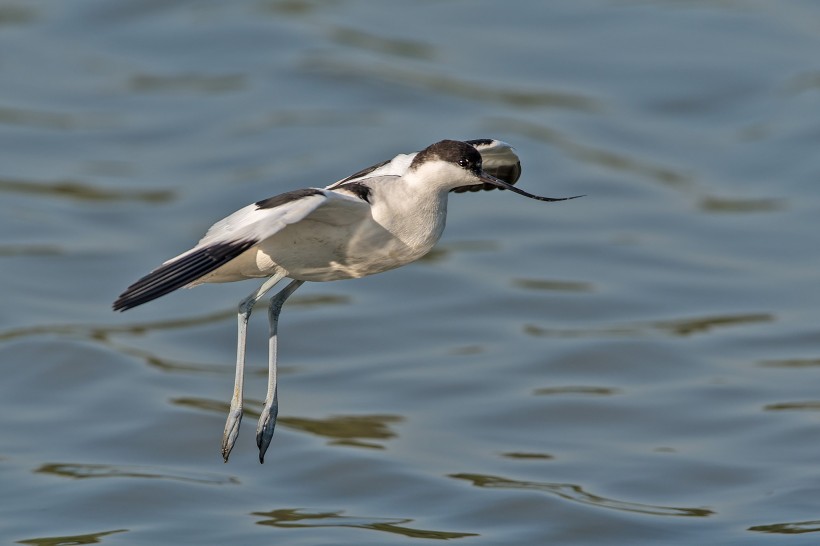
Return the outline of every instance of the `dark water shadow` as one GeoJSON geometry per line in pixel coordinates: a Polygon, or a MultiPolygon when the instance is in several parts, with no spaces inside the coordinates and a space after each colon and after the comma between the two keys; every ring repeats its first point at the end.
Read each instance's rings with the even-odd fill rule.
{"type": "Polygon", "coordinates": [[[262,0],[254,4],[258,12],[264,15],[278,17],[303,17],[315,13],[319,8],[335,6],[336,2],[317,2],[310,0],[262,0]]]}
{"type": "Polygon", "coordinates": [[[705,212],[716,213],[748,213],[771,212],[781,211],[786,208],[786,200],[775,198],[733,198],[725,197],[705,196],[700,199],[698,203],[698,207],[705,212]]]}
{"type": "Polygon", "coordinates": [[[127,325],[105,325],[67,324],[32,326],[0,331],[0,342],[19,339],[28,337],[53,336],[71,337],[107,343],[112,335],[123,335],[142,336],[156,330],[168,330],[189,328],[221,321],[235,315],[235,312],[221,311],[219,312],[190,318],[155,321],[127,325]]]}
{"type": "Polygon", "coordinates": [[[16,542],[18,544],[26,544],[38,546],[65,546],[74,545],[97,544],[102,543],[102,538],[106,536],[131,531],[128,529],[118,529],[115,530],[78,535],[72,535],[34,538],[21,540],[16,542]]]}
{"type": "Polygon", "coordinates": [[[552,455],[547,453],[521,452],[507,452],[500,455],[504,457],[516,460],[528,460],[532,461],[539,460],[541,461],[546,460],[553,460],[556,458],[552,455]]]}
{"type": "Polygon", "coordinates": [[[551,387],[535,389],[532,394],[540,396],[545,395],[579,395],[602,396],[608,396],[620,394],[621,390],[613,388],[588,386],[563,386],[561,387],[551,387]]]}
{"type": "Polygon", "coordinates": [[[718,315],[681,319],[663,320],[641,323],[610,326],[606,327],[582,329],[561,329],[545,328],[532,324],[528,324],[523,327],[524,333],[530,336],[537,337],[568,338],[597,337],[642,337],[660,334],[682,337],[709,333],[716,329],[774,322],[775,316],[769,313],[748,313],[732,315],[718,315]]]}
{"type": "Polygon", "coordinates": [[[64,180],[53,182],[39,182],[10,179],[0,179],[0,192],[16,193],[64,199],[92,202],[103,202],[130,201],[156,204],[170,201],[175,197],[175,193],[169,190],[136,190],[99,188],[86,183],[73,180],[64,180]]]}
{"type": "Polygon", "coordinates": [[[403,417],[396,415],[383,415],[375,414],[369,415],[333,416],[323,419],[284,417],[279,421],[290,428],[306,432],[329,439],[329,444],[376,449],[385,449],[385,446],[376,442],[389,440],[398,436],[388,425],[404,421],[403,417]]]}
{"type": "Polygon", "coordinates": [[[403,58],[423,60],[431,60],[435,58],[436,47],[417,40],[401,39],[392,37],[380,36],[357,29],[338,27],[329,31],[331,41],[341,45],[393,56],[403,58]]]}
{"type": "Polygon", "coordinates": [[[703,508],[680,508],[636,503],[607,498],[584,491],[582,487],[572,484],[522,481],[487,475],[461,473],[448,476],[457,479],[470,481],[476,487],[486,488],[541,491],[571,501],[593,506],[621,511],[659,516],[690,517],[707,517],[713,515],[714,511],[703,508]]]}
{"type": "Polygon", "coordinates": [[[343,511],[315,512],[306,512],[300,509],[278,509],[267,512],[253,512],[252,515],[266,518],[256,522],[260,525],[282,528],[306,528],[341,527],[361,529],[402,535],[408,538],[443,540],[461,538],[480,535],[474,533],[452,532],[420,529],[406,526],[413,519],[405,518],[389,518],[343,515],[343,511]]]}
{"type": "Polygon", "coordinates": [[[0,106],[0,125],[10,125],[62,131],[93,130],[111,129],[119,126],[120,122],[114,117],[108,114],[92,113],[71,113],[29,109],[12,108],[0,106]]]}
{"type": "Polygon", "coordinates": [[[58,245],[40,244],[33,244],[31,245],[0,245],[0,257],[31,256],[55,256],[64,254],[64,249],[58,245]]]}
{"type": "Polygon", "coordinates": [[[765,405],[763,409],[766,411],[820,411],[820,401],[805,401],[801,402],[791,402],[777,403],[765,405]]]}
{"type": "Polygon", "coordinates": [[[820,532],[820,520],[808,520],[810,521],[791,522],[753,526],[748,528],[748,530],[762,533],[777,534],[802,534],[807,533],[820,532]]]}
{"type": "Polygon", "coordinates": [[[811,368],[820,367],[820,358],[794,358],[790,359],[779,359],[765,360],[758,363],[759,366],[764,367],[792,369],[811,368]]]}
{"type": "Polygon", "coordinates": [[[578,293],[581,292],[594,292],[594,284],[586,282],[540,279],[517,278],[510,281],[514,287],[532,291],[547,291],[570,292],[578,293]]]}
{"type": "Polygon", "coordinates": [[[211,485],[234,485],[239,484],[239,480],[234,477],[173,469],[161,469],[147,466],[92,464],[60,463],[46,463],[34,470],[35,473],[52,475],[64,478],[80,479],[95,478],[132,478],[168,480],[211,485]]]}

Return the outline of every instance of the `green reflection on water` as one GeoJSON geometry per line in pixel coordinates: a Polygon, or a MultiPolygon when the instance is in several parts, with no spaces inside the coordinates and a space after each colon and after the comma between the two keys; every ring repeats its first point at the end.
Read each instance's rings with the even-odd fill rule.
{"type": "Polygon", "coordinates": [[[790,359],[781,359],[765,360],[759,363],[759,365],[764,367],[785,368],[801,368],[820,367],[820,358],[794,358],[790,359]]]}
{"type": "Polygon", "coordinates": [[[607,498],[584,491],[582,487],[574,484],[522,481],[487,475],[462,473],[449,475],[453,478],[470,481],[477,487],[487,488],[506,489],[534,490],[552,494],[567,500],[600,507],[622,511],[663,516],[703,517],[714,515],[714,511],[703,508],[680,508],[636,503],[607,498]]]}
{"type": "Polygon", "coordinates": [[[278,509],[267,512],[253,512],[252,515],[267,518],[257,522],[257,524],[283,528],[347,527],[385,532],[402,535],[411,538],[447,540],[480,535],[473,533],[435,531],[408,527],[404,524],[411,523],[413,519],[395,518],[385,518],[350,516],[344,516],[342,511],[318,512],[305,512],[298,509],[278,509]]]}
{"type": "MultiPolygon", "coordinates": [[[[373,414],[371,415],[337,415],[324,418],[289,417],[278,416],[277,425],[308,433],[328,439],[330,444],[373,449],[385,449],[380,442],[394,438],[398,435],[389,425],[405,421],[403,416],[395,415],[373,414]]],[[[229,409],[229,403],[208,399],[192,397],[181,397],[173,400],[174,404],[227,415],[229,409]]],[[[260,400],[250,399],[245,397],[245,417],[258,418],[263,404],[260,400]]]]}
{"type": "Polygon", "coordinates": [[[38,182],[10,179],[0,179],[0,192],[9,192],[86,201],[135,201],[153,203],[161,203],[169,201],[174,197],[174,192],[167,190],[131,190],[98,188],[85,183],[72,180],[65,180],[53,182],[38,182]]]}
{"type": "Polygon", "coordinates": [[[548,337],[565,338],[588,337],[627,336],[645,336],[660,333],[678,336],[685,336],[708,333],[715,329],[761,323],[771,322],[775,321],[775,315],[768,313],[748,313],[731,315],[716,315],[679,319],[661,320],[644,323],[617,325],[603,327],[578,329],[560,329],[546,328],[531,324],[527,324],[522,328],[525,334],[535,337],[548,337]]]}
{"type": "Polygon", "coordinates": [[[766,198],[751,199],[747,198],[723,198],[708,196],[701,199],[698,204],[701,209],[708,212],[723,213],[742,213],[769,212],[781,210],[785,207],[785,203],[782,199],[766,198]]]}
{"type": "Polygon", "coordinates": [[[816,532],[820,531],[820,520],[809,520],[811,521],[793,522],[763,525],[749,527],[747,530],[765,533],[786,534],[798,534],[816,532]]]}
{"type": "Polygon", "coordinates": [[[542,279],[534,279],[521,278],[512,280],[513,286],[527,290],[544,291],[579,292],[593,292],[593,287],[592,283],[573,281],[566,281],[542,279]]]}
{"type": "Polygon", "coordinates": [[[769,404],[763,407],[765,411],[820,411],[820,401],[805,401],[803,402],[790,402],[769,404]]]}
{"type": "Polygon", "coordinates": [[[549,387],[536,389],[533,394],[538,395],[562,395],[566,394],[573,395],[584,395],[605,396],[614,395],[620,393],[620,390],[614,388],[585,386],[563,386],[561,387],[549,387]]]}
{"type": "Polygon", "coordinates": [[[48,463],[40,466],[33,472],[44,474],[48,474],[66,478],[80,479],[95,478],[129,478],[158,479],[217,485],[237,484],[240,482],[236,478],[222,475],[214,475],[174,469],[162,469],[145,466],[123,465],[89,464],[61,463],[48,463]]]}
{"type": "Polygon", "coordinates": [[[429,44],[414,40],[401,39],[379,36],[356,29],[350,28],[336,28],[331,33],[331,39],[339,44],[377,52],[389,54],[400,57],[429,60],[434,58],[435,48],[429,44]]]}
{"type": "Polygon", "coordinates": [[[102,542],[102,538],[108,535],[119,533],[128,532],[128,528],[109,531],[79,535],[63,536],[45,537],[28,539],[17,541],[18,544],[27,544],[39,546],[62,546],[92,544],[98,544],[102,542]]]}
{"type": "Polygon", "coordinates": [[[515,452],[509,452],[501,454],[503,457],[520,460],[551,460],[555,457],[546,453],[515,452]]]}

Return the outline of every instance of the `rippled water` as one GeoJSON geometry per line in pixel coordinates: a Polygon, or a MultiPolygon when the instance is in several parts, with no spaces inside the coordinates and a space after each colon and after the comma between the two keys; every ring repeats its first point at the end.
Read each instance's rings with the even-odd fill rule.
{"type": "Polygon", "coordinates": [[[243,2],[13,1],[0,4],[0,366],[0,537],[5,544],[399,544],[444,538],[472,544],[815,544],[820,527],[820,309],[818,233],[820,206],[820,7],[814,2],[711,1],[391,2],[264,0],[243,2]],[[229,464],[222,465],[219,446],[233,379],[235,304],[257,285],[251,282],[184,290],[123,315],[110,312],[111,301],[129,282],[193,244],[210,224],[240,206],[290,189],[325,185],[370,164],[444,138],[500,138],[516,145],[525,171],[519,186],[548,196],[587,194],[583,199],[549,205],[503,192],[452,196],[446,237],[427,258],[402,270],[355,281],[304,286],[285,307],[281,327],[280,424],[263,466],[258,464],[252,429],[264,393],[267,345],[264,312],[251,321],[247,418],[229,464]]]}

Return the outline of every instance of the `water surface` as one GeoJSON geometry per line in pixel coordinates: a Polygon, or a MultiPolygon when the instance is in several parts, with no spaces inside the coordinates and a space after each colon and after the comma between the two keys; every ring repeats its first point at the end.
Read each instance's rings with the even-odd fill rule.
{"type": "Polygon", "coordinates": [[[820,8],[813,2],[656,1],[458,2],[255,1],[222,3],[79,0],[68,2],[18,1],[0,5],[0,367],[0,484],[0,536],[5,544],[395,544],[445,539],[471,544],[815,544],[820,526],[820,328],[819,253],[820,173],[820,8]],[[210,224],[247,203],[295,188],[326,185],[361,168],[444,138],[503,138],[517,147],[525,171],[519,185],[537,194],[587,196],[565,203],[537,203],[506,192],[453,195],[445,238],[427,258],[400,270],[356,281],[305,285],[286,306],[281,325],[280,422],[264,465],[258,465],[253,433],[265,386],[267,325],[262,311],[250,323],[246,421],[229,464],[222,464],[219,446],[233,379],[236,303],[257,286],[251,282],[181,291],[123,315],[109,311],[115,295],[139,276],[193,244],[210,224]]]}

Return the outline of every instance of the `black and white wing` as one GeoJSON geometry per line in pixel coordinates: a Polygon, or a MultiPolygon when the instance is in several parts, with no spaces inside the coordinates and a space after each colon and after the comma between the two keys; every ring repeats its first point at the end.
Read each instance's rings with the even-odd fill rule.
{"type": "Polygon", "coordinates": [[[113,304],[114,310],[126,310],[150,301],[192,283],[219,268],[287,226],[308,218],[314,220],[331,224],[347,220],[354,221],[369,212],[369,204],[360,197],[353,194],[333,192],[320,189],[308,188],[289,192],[246,206],[214,224],[195,247],[165,262],[127,288],[113,304]]]}
{"type": "MultiPolygon", "coordinates": [[[[520,160],[512,146],[503,141],[492,139],[479,139],[466,141],[477,149],[482,157],[482,171],[513,185],[517,182],[521,174],[521,167],[520,160]]],[[[501,189],[489,184],[476,184],[457,188],[451,191],[458,193],[470,191],[472,192],[486,190],[501,189]]]]}
{"type": "MultiPolygon", "coordinates": [[[[482,157],[482,168],[487,173],[511,184],[515,184],[521,175],[521,167],[519,158],[512,146],[502,141],[494,139],[477,139],[465,141],[477,149],[482,157]]],[[[393,158],[361,170],[330,185],[325,189],[334,189],[346,184],[356,182],[376,176],[401,176],[407,171],[418,152],[407,154],[399,154],[393,158]]],[[[496,189],[496,187],[489,184],[478,184],[455,188],[453,192],[479,191],[496,189]]]]}
{"type": "Polygon", "coordinates": [[[402,176],[408,169],[418,152],[414,152],[410,154],[400,154],[389,160],[384,161],[361,170],[326,187],[325,189],[335,189],[343,185],[362,181],[371,178],[381,176],[402,176]]]}

